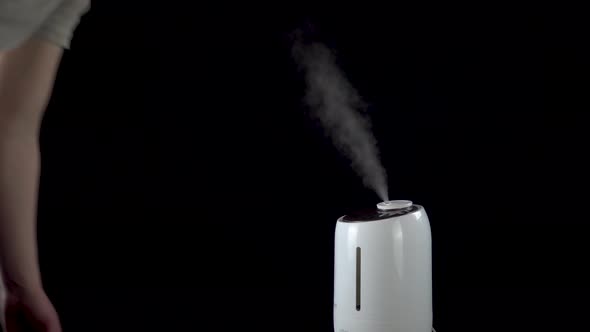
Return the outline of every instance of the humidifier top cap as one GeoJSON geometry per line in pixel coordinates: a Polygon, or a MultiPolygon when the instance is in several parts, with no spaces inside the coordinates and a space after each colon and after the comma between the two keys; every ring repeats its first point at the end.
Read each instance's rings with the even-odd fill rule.
{"type": "Polygon", "coordinates": [[[408,200],[392,200],[388,201],[385,201],[378,204],[377,203],[377,208],[380,210],[390,210],[403,209],[411,207],[413,204],[413,202],[408,200]]]}
{"type": "Polygon", "coordinates": [[[422,208],[420,205],[413,204],[413,202],[406,200],[394,200],[392,201],[387,201],[377,204],[377,208],[364,209],[352,212],[340,218],[339,221],[349,223],[367,222],[376,221],[400,217],[409,214],[416,212],[422,208]]]}

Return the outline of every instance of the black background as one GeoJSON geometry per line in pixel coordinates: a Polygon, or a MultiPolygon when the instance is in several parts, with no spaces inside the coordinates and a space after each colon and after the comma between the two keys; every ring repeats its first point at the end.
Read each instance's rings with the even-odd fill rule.
{"type": "Polygon", "coordinates": [[[60,313],[65,331],[199,331],[203,330],[332,331],[333,233],[336,219],[347,212],[379,202],[363,185],[302,106],[303,82],[290,57],[288,33],[307,20],[316,24],[322,40],[337,51],[340,65],[368,103],[383,162],[389,174],[390,198],[412,200],[425,206],[432,225],[435,328],[440,332],[479,331],[584,331],[589,306],[587,221],[588,82],[587,21],[577,8],[492,7],[456,5],[328,6],[284,5],[280,7],[229,6],[221,8],[133,1],[95,3],[77,31],[70,52],[66,52],[41,134],[43,165],[39,207],[40,256],[46,288],[60,313]]]}

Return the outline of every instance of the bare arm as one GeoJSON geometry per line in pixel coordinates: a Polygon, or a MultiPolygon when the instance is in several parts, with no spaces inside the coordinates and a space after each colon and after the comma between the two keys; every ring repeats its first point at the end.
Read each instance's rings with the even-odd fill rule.
{"type": "Polygon", "coordinates": [[[47,105],[63,50],[50,42],[33,38],[14,50],[0,53],[0,263],[1,275],[7,288],[42,289],[37,250],[36,218],[40,163],[38,136],[43,113],[47,105]]]}

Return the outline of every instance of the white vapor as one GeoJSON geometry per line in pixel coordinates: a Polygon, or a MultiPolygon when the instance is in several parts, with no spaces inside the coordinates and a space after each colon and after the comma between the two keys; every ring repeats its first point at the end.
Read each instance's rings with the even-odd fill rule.
{"type": "Polygon", "coordinates": [[[388,200],[387,179],[385,170],[380,161],[375,139],[371,131],[370,121],[365,113],[366,106],[357,92],[347,79],[342,71],[337,65],[333,53],[324,45],[318,42],[306,43],[302,40],[301,33],[296,32],[293,50],[293,55],[300,68],[304,73],[307,87],[306,94],[306,101],[313,115],[318,118],[338,148],[350,158],[353,169],[360,175],[365,186],[375,191],[380,198],[384,201],[388,200]]]}

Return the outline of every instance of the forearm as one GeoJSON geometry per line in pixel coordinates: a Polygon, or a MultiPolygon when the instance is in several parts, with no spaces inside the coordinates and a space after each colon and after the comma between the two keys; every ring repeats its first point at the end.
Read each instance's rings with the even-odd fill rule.
{"type": "Polygon", "coordinates": [[[50,95],[56,71],[61,55],[61,49],[46,42],[38,40],[31,40],[17,49],[3,55],[0,61],[0,267],[4,281],[8,286],[13,285],[28,288],[42,288],[38,261],[36,223],[37,199],[40,168],[40,160],[38,136],[42,115],[50,95]]]}
{"type": "Polygon", "coordinates": [[[1,132],[0,137],[0,267],[2,271],[2,276],[7,286],[16,286],[26,288],[41,288],[41,280],[38,262],[36,234],[36,201],[39,173],[39,158],[37,136],[33,134],[1,132]]]}

